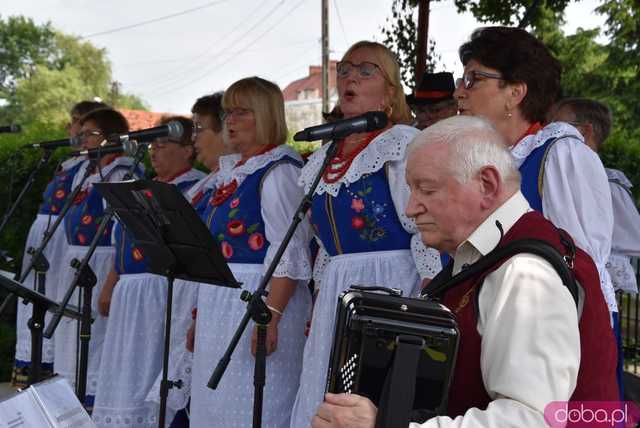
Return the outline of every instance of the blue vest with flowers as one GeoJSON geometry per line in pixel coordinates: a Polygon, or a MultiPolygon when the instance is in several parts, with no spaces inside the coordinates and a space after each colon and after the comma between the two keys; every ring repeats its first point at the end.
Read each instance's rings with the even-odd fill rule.
{"type": "Polygon", "coordinates": [[[341,254],[410,249],[411,235],[403,228],[397,215],[390,191],[385,169],[381,169],[371,174],[365,174],[357,181],[349,185],[343,184],[335,198],[328,193],[313,195],[311,221],[316,233],[321,240],[328,254],[334,256],[341,254]]]}
{"type": "Polygon", "coordinates": [[[214,205],[214,196],[210,197],[202,216],[203,220],[214,238],[219,245],[222,253],[228,263],[259,264],[263,263],[269,244],[265,236],[265,228],[264,221],[261,215],[261,190],[264,176],[273,168],[282,163],[290,163],[298,167],[302,166],[300,162],[290,157],[286,156],[278,160],[269,163],[245,178],[232,195],[218,205],[214,205]]]}
{"type": "MultiPolygon", "coordinates": [[[[104,203],[102,197],[94,185],[88,188],[79,192],[64,219],[65,233],[67,238],[67,242],[71,245],[84,246],[89,246],[94,238],[104,213],[104,203]]],[[[101,238],[98,242],[98,246],[110,246],[113,221],[110,221],[101,238]]],[[[122,170],[127,171],[131,168],[126,165],[120,165],[115,167],[104,177],[103,181],[108,181],[108,179],[115,171],[122,170]]],[[[139,169],[136,173],[140,177],[142,173],[139,169]]]]}
{"type": "Polygon", "coordinates": [[[73,179],[81,167],[84,162],[79,162],[67,170],[61,169],[56,172],[53,178],[48,184],[43,194],[43,201],[40,206],[38,212],[39,214],[52,215],[57,215],[62,208],[72,188],[73,179]]]}
{"type": "Polygon", "coordinates": [[[532,151],[521,165],[519,169],[521,176],[521,191],[531,207],[537,211],[542,213],[542,182],[544,171],[544,164],[548,151],[558,139],[554,137],[548,139],[545,143],[532,151]]]}
{"type": "MultiPolygon", "coordinates": [[[[115,270],[119,275],[126,274],[131,274],[144,273],[148,272],[147,260],[143,252],[142,248],[136,246],[135,240],[131,234],[127,233],[126,229],[118,222],[115,226],[114,233],[115,243],[114,241],[115,251],[115,270]]],[[[198,180],[197,179],[179,182],[176,186],[184,195],[198,180]]]]}

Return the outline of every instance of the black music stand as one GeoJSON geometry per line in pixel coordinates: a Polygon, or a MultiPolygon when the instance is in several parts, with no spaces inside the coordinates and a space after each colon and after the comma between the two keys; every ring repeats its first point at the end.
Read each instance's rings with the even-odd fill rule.
{"type": "Polygon", "coordinates": [[[160,404],[159,427],[164,428],[166,404],[169,389],[175,386],[181,388],[181,381],[171,381],[167,380],[173,288],[174,278],[235,288],[241,286],[235,279],[212,236],[195,211],[175,185],[149,180],[141,180],[133,182],[109,183],[98,183],[94,185],[109,204],[119,220],[133,237],[137,246],[141,247],[148,262],[149,271],[167,277],[168,282],[162,381],[160,391],[160,404]]]}
{"type": "MultiPolygon", "coordinates": [[[[22,298],[27,302],[31,302],[33,306],[32,316],[28,323],[31,334],[31,366],[29,373],[28,384],[31,385],[41,381],[41,375],[43,332],[46,312],[58,310],[59,306],[55,301],[51,300],[43,294],[24,286],[20,283],[4,276],[0,274],[0,287],[8,291],[11,295],[15,295],[22,298]]],[[[81,315],[77,310],[68,307],[63,310],[63,315],[75,319],[80,319],[81,315]]]]}

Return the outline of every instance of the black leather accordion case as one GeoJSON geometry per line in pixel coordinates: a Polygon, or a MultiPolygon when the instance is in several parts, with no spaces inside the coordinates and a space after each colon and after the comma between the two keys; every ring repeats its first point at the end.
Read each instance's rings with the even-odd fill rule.
{"type": "Polygon", "coordinates": [[[443,305],[422,299],[396,296],[385,293],[350,289],[343,293],[338,300],[334,339],[327,379],[327,391],[335,393],[355,393],[368,397],[378,406],[387,374],[392,366],[398,335],[409,335],[423,339],[416,375],[414,410],[424,410],[434,414],[445,414],[449,387],[455,364],[459,339],[459,332],[453,314],[443,305]]]}

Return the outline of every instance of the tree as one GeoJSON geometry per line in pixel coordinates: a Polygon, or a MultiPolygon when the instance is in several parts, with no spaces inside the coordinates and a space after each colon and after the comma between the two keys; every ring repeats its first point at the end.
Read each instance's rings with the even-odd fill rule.
{"type": "MultiPolygon", "coordinates": [[[[387,18],[386,27],[381,28],[384,38],[382,43],[389,47],[396,56],[400,65],[402,82],[409,88],[413,88],[415,84],[414,72],[417,53],[417,25],[414,16],[414,9],[417,3],[411,0],[394,0],[392,7],[392,18],[387,18]]],[[[428,46],[426,71],[433,72],[441,59],[440,55],[436,51],[435,42],[430,40],[428,46]]]]}
{"type": "Polygon", "coordinates": [[[108,100],[111,105],[115,107],[146,109],[144,102],[134,95],[118,92],[114,95],[111,91],[111,67],[106,51],[76,37],[64,34],[53,29],[49,23],[39,26],[29,19],[21,17],[9,17],[6,22],[0,19],[0,41],[6,41],[6,46],[0,53],[0,97],[4,99],[6,105],[0,109],[0,121],[8,123],[18,121],[24,124],[36,120],[43,123],[62,123],[67,120],[68,112],[74,103],[80,100],[98,98],[108,100]]]}

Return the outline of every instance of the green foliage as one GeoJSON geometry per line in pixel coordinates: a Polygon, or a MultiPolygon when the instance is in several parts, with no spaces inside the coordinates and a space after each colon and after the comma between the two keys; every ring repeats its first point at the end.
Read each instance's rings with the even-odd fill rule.
{"type": "MultiPolygon", "coordinates": [[[[415,2],[408,0],[394,0],[392,7],[392,17],[387,19],[386,26],[381,29],[384,37],[382,43],[389,47],[396,56],[400,65],[402,82],[406,86],[412,89],[415,85],[415,69],[417,53],[417,23],[414,17],[414,12],[415,2]]],[[[435,41],[429,40],[427,50],[426,71],[433,72],[438,64],[441,60],[441,56],[436,52],[435,41]]]]}
{"type": "MultiPolygon", "coordinates": [[[[538,6],[542,5],[554,13],[560,13],[564,11],[570,0],[547,0],[543,1],[531,0],[455,0],[454,2],[459,12],[463,12],[470,11],[479,22],[492,22],[512,26],[517,26],[525,15],[526,11],[531,7],[534,2],[538,2],[538,6]]],[[[538,7],[533,9],[528,21],[535,28],[543,16],[539,13],[542,8],[538,7]]]]}
{"type": "Polygon", "coordinates": [[[7,123],[12,122],[28,123],[35,121],[60,124],[66,122],[69,110],[79,100],[99,98],[107,100],[113,107],[146,109],[144,102],[134,95],[111,91],[111,65],[104,50],[73,36],[66,35],[53,29],[48,23],[41,26],[34,24],[32,20],[21,17],[10,17],[5,21],[0,18],[0,98],[4,99],[6,105],[0,109],[0,121],[7,123]]]}

